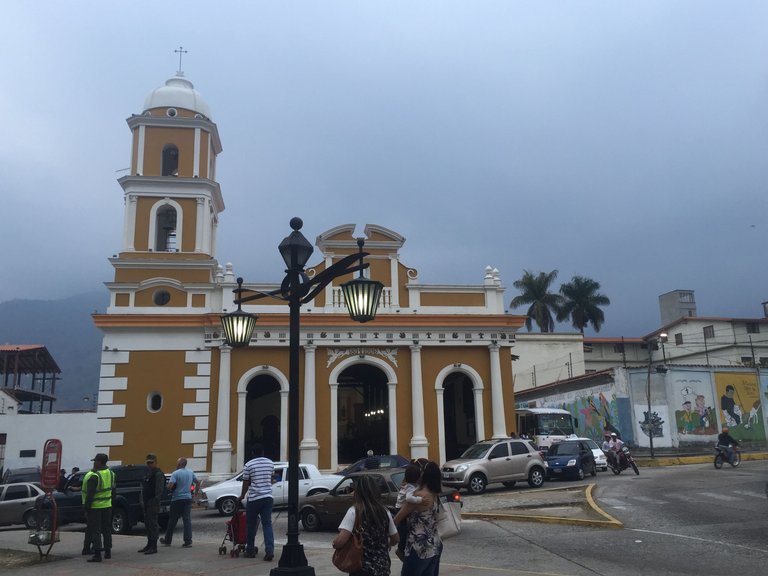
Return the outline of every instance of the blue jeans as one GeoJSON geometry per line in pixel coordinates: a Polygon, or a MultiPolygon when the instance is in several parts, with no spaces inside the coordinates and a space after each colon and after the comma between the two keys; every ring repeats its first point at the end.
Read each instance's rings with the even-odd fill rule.
{"type": "Polygon", "coordinates": [[[439,572],[440,555],[439,553],[430,558],[425,559],[421,559],[413,552],[405,558],[400,576],[438,576],[439,572]]]}
{"type": "Polygon", "coordinates": [[[271,516],[273,505],[273,498],[268,497],[255,500],[248,500],[246,506],[246,521],[247,529],[246,552],[254,552],[256,534],[258,529],[259,518],[261,521],[264,536],[265,554],[271,556],[274,552],[274,539],[271,516]]]}
{"type": "Polygon", "coordinates": [[[183,535],[185,544],[192,544],[192,530],[190,513],[191,511],[191,499],[180,499],[178,500],[172,500],[170,506],[168,524],[165,535],[165,540],[166,544],[170,544],[172,540],[172,536],[180,517],[183,523],[183,535]]]}

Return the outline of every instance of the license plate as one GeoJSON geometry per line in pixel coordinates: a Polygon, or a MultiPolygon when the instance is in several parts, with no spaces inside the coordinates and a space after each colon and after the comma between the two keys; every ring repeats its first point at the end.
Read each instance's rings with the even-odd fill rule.
{"type": "Polygon", "coordinates": [[[552,470],[556,473],[561,473],[562,471],[562,469],[560,468],[555,468],[552,470]]]}
{"type": "Polygon", "coordinates": [[[443,473],[443,475],[442,475],[444,479],[447,479],[451,476],[447,473],[443,473]]]}

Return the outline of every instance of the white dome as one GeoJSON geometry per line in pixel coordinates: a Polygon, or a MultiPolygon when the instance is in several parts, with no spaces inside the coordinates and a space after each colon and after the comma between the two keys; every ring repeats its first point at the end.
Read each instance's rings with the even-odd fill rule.
{"type": "Polygon", "coordinates": [[[208,105],[203,99],[199,92],[195,90],[193,84],[182,75],[178,74],[166,81],[165,85],[158,88],[151,92],[147,97],[144,104],[144,111],[154,108],[163,107],[170,107],[187,109],[201,114],[210,120],[210,110],[208,105]]]}

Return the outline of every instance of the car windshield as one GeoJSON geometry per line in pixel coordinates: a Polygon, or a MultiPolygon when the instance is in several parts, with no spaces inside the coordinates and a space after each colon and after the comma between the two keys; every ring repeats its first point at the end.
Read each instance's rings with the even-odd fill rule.
{"type": "Polygon", "coordinates": [[[556,455],[560,456],[567,455],[575,455],[579,453],[579,447],[578,443],[568,442],[563,443],[558,443],[551,446],[549,450],[549,455],[556,455]]]}
{"type": "Polygon", "coordinates": [[[569,435],[574,433],[571,415],[565,414],[539,414],[536,419],[537,424],[536,429],[537,434],[569,435]]]}
{"type": "Polygon", "coordinates": [[[484,457],[488,451],[493,445],[492,443],[479,443],[472,446],[465,451],[461,456],[461,458],[468,459],[475,459],[484,457]]]}
{"type": "Polygon", "coordinates": [[[593,440],[589,439],[584,441],[590,449],[595,450],[601,449],[598,446],[593,440]]]}

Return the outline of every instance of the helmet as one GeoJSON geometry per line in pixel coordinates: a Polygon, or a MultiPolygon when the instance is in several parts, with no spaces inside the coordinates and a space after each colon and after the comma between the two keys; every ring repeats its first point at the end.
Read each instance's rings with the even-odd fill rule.
{"type": "Polygon", "coordinates": [[[617,434],[614,432],[613,431],[610,435],[612,436],[610,437],[617,437],[617,434]]]}

